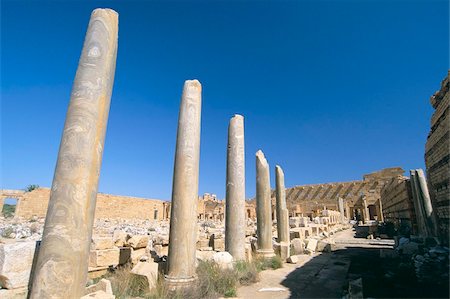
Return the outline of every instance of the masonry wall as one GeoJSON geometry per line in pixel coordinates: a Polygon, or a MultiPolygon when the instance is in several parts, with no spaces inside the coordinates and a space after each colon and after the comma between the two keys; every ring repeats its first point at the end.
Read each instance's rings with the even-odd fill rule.
{"type": "Polygon", "coordinates": [[[425,163],[430,195],[435,213],[437,217],[438,228],[441,239],[447,244],[449,243],[450,197],[450,166],[449,162],[450,150],[450,144],[449,135],[450,125],[449,108],[450,104],[449,85],[449,77],[447,76],[441,84],[441,89],[431,97],[430,102],[435,110],[431,118],[431,127],[425,147],[425,163]]]}
{"type": "Polygon", "coordinates": [[[381,192],[381,199],[383,210],[384,221],[389,222],[394,224],[396,228],[404,227],[408,227],[412,233],[417,233],[417,226],[416,219],[409,178],[404,176],[397,176],[399,177],[392,178],[383,188],[381,192]]]}
{"type": "MultiPolygon", "coordinates": [[[[97,196],[97,202],[95,216],[97,218],[112,218],[135,219],[162,220],[167,218],[167,202],[160,200],[132,197],[112,195],[99,193],[97,196]]],[[[50,189],[46,188],[39,188],[31,192],[27,192],[19,197],[15,215],[19,217],[30,218],[34,216],[41,217],[45,217],[49,201],[50,189]]]]}

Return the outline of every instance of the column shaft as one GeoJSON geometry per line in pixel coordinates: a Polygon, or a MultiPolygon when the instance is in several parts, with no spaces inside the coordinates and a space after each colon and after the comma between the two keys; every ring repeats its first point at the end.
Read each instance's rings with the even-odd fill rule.
{"type": "Polygon", "coordinates": [[[276,204],[277,224],[278,242],[289,242],[289,216],[288,211],[286,207],[286,195],[284,179],[284,173],[281,167],[277,165],[276,168],[276,204]]]}
{"type": "Polygon", "coordinates": [[[118,13],[109,9],[97,9],[92,12],[72,90],[51,190],[41,246],[38,255],[29,298],[78,298],[83,295],[86,284],[91,236],[95,210],[99,175],[100,171],[116,63],[118,28],[118,13]]]}
{"type": "Polygon", "coordinates": [[[191,281],[196,279],[195,267],[196,257],[196,243],[199,167],[200,145],[201,105],[201,84],[196,80],[187,80],[184,85],[183,93],[180,106],[176,146],[174,169],[170,225],[168,264],[166,279],[172,286],[184,286],[191,281]]]}
{"type": "Polygon", "coordinates": [[[235,115],[230,121],[228,132],[227,162],[226,185],[225,238],[225,250],[229,252],[235,260],[245,260],[245,162],[244,139],[244,118],[240,115],[235,115]]]}
{"type": "Polygon", "coordinates": [[[258,251],[259,254],[265,257],[269,257],[274,256],[272,241],[272,229],[271,206],[271,198],[270,181],[269,166],[264,156],[263,152],[259,150],[256,154],[256,175],[257,179],[256,186],[256,199],[257,221],[258,251]]]}

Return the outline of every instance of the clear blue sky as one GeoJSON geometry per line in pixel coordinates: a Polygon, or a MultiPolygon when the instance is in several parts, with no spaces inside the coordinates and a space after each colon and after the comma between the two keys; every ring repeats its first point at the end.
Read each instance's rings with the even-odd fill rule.
{"type": "Polygon", "coordinates": [[[170,200],[178,110],[183,82],[187,79],[199,79],[203,86],[200,180],[199,193],[208,192],[224,197],[228,119],[236,113],[245,115],[247,198],[255,195],[255,152],[262,148],[270,164],[273,184],[275,163],[284,167],[287,186],[359,179],[366,173],[387,167],[401,166],[405,169],[424,168],[424,148],[432,112],[428,98],[437,90],[449,67],[449,9],[447,1],[309,1],[275,2],[240,1],[227,2],[105,1],[1,1],[1,188],[21,189],[32,183],[50,188],[72,84],[91,11],[97,7],[110,7],[119,12],[119,46],[116,74],[99,187],[99,192],[170,200]]]}

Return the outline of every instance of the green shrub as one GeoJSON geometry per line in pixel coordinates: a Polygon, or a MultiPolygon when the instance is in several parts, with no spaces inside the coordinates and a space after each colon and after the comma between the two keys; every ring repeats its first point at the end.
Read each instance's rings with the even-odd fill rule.
{"type": "Polygon", "coordinates": [[[275,255],[274,257],[268,258],[259,257],[255,259],[255,264],[258,271],[259,272],[268,269],[277,269],[282,267],[282,261],[280,257],[281,256],[275,255]]]}

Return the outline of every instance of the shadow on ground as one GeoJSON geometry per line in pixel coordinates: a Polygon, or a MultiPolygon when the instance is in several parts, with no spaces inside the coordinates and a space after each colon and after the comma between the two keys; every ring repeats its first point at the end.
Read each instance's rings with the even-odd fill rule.
{"type": "MultiPolygon", "coordinates": [[[[449,291],[448,282],[438,284],[438,278],[435,284],[431,283],[426,284],[417,282],[413,265],[410,257],[380,258],[380,248],[354,247],[347,247],[332,252],[319,255],[289,274],[281,283],[290,290],[291,294],[290,298],[341,298],[347,294],[348,282],[362,277],[364,298],[449,298],[449,291]]],[[[386,251],[393,251],[393,249],[382,248],[386,251]]]]}

